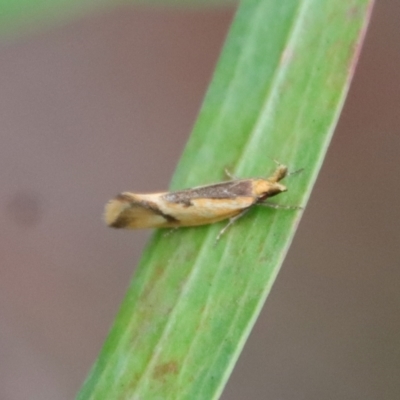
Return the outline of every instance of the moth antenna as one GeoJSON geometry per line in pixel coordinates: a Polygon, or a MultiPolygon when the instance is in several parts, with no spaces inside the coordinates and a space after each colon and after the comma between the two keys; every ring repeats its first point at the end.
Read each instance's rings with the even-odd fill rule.
{"type": "Polygon", "coordinates": [[[288,172],[286,176],[288,177],[291,176],[298,174],[304,171],[305,168],[301,168],[292,172],[288,172]]]}

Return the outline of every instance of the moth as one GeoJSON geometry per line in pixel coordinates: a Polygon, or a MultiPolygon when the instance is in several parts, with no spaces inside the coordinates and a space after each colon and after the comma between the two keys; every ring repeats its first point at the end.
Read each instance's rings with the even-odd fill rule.
{"type": "Polygon", "coordinates": [[[211,185],[196,187],[180,191],[164,192],[145,194],[140,194],[128,192],[122,192],[113,199],[109,201],[105,208],[104,219],[108,226],[115,228],[137,229],[146,228],[175,228],[205,225],[228,219],[228,224],[222,229],[217,238],[217,241],[227,228],[254,206],[260,204],[276,208],[296,209],[300,207],[284,206],[264,202],[270,198],[288,190],[280,181],[288,175],[288,169],[285,165],[279,164],[272,176],[266,179],[235,179],[211,185]]]}

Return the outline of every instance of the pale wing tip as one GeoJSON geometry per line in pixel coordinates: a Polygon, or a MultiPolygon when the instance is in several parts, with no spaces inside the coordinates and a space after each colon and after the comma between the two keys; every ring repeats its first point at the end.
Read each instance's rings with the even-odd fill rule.
{"type": "Polygon", "coordinates": [[[124,211],[129,207],[129,203],[125,200],[122,195],[118,195],[117,197],[111,200],[106,204],[103,216],[104,221],[108,226],[116,228],[120,228],[124,227],[124,224],[121,224],[121,217],[124,211]]]}

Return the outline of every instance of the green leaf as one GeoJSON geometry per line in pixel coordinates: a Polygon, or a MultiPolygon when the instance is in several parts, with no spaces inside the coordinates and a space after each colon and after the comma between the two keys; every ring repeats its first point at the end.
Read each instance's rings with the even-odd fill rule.
{"type": "MultiPolygon", "coordinates": [[[[305,168],[302,173],[285,179],[290,191],[275,198],[277,203],[305,206],[325,154],[349,85],[373,2],[365,0],[249,0],[243,2],[238,11],[194,130],[180,162],[172,183],[174,189],[216,182],[224,179],[224,167],[241,177],[266,177],[275,167],[274,158],[294,169],[305,168]]],[[[279,270],[302,214],[300,210],[280,210],[256,207],[227,231],[215,246],[215,239],[224,223],[195,228],[184,228],[168,236],[161,232],[156,233],[147,247],[110,334],[98,359],[78,398],[83,399],[213,399],[219,396],[279,270]]]]}

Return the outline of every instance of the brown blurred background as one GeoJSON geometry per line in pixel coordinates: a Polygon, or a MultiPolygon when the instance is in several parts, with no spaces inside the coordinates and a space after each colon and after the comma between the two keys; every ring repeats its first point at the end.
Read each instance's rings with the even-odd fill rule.
{"type": "MultiPolygon", "coordinates": [[[[100,217],[106,199],[123,189],[148,191],[166,188],[195,119],[233,15],[233,9],[203,10],[154,10],[131,7],[88,16],[54,28],[0,44],[0,116],[1,120],[0,175],[0,259],[0,400],[72,400],[95,359],[118,308],[149,232],[118,232],[105,228],[100,217]]],[[[400,399],[400,206],[400,133],[400,1],[388,0],[376,4],[358,69],[329,153],[286,262],[223,395],[223,399],[319,400],[324,399],[400,399]]]]}

